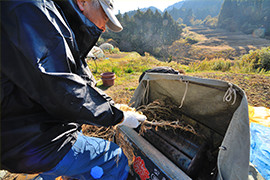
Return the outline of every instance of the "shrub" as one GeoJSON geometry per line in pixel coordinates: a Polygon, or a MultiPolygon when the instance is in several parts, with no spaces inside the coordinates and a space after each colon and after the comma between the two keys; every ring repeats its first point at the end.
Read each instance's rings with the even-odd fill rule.
{"type": "Polygon", "coordinates": [[[207,16],[203,22],[204,25],[211,28],[216,28],[217,27],[218,19],[217,17],[213,17],[213,19],[210,15],[208,16],[207,16]]]}
{"type": "Polygon", "coordinates": [[[254,51],[252,50],[247,54],[241,57],[235,64],[234,70],[237,71],[237,70],[244,73],[254,72],[256,73],[270,70],[270,46],[260,49],[258,49],[254,51]]]}
{"type": "Polygon", "coordinates": [[[110,53],[113,54],[119,54],[120,52],[119,48],[114,48],[110,50],[110,53]]]}
{"type": "Polygon", "coordinates": [[[270,69],[270,47],[266,48],[265,48],[261,50],[260,55],[259,62],[261,65],[262,69],[267,70],[265,71],[269,71],[270,69]]]}
{"type": "Polygon", "coordinates": [[[232,65],[232,61],[228,60],[220,59],[214,59],[210,60],[206,59],[202,61],[198,61],[190,64],[190,70],[193,71],[212,71],[210,70],[217,71],[221,71],[225,72],[226,71],[230,71],[230,69],[232,65]]]}
{"type": "Polygon", "coordinates": [[[188,36],[185,38],[185,39],[187,43],[192,44],[194,44],[198,42],[199,41],[195,39],[188,36]]]}

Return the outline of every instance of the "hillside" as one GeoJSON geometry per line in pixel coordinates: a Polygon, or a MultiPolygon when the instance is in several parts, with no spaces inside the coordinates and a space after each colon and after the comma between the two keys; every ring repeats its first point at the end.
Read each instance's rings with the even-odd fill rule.
{"type": "Polygon", "coordinates": [[[203,20],[208,16],[215,17],[219,15],[220,10],[222,6],[223,0],[185,0],[187,1],[182,1],[181,7],[180,5],[179,7],[177,3],[170,8],[169,8],[168,12],[176,21],[180,18],[182,19],[184,24],[191,25],[193,20],[194,22],[196,18],[197,19],[199,20],[203,20]]]}
{"type": "Polygon", "coordinates": [[[239,31],[239,30],[248,34],[254,33],[254,31],[262,31],[258,33],[260,33],[262,37],[265,35],[269,36],[270,34],[270,1],[268,0],[251,0],[247,1],[241,0],[225,0],[220,13],[218,23],[218,27],[226,29],[230,31],[239,31]]]}
{"type": "Polygon", "coordinates": [[[175,41],[169,49],[169,54],[171,54],[173,59],[174,60],[185,64],[194,61],[198,60],[202,60],[206,58],[210,59],[217,58],[231,59],[232,60],[242,55],[249,53],[250,50],[254,50],[259,48],[264,47],[270,46],[270,40],[260,38],[250,35],[245,34],[241,32],[231,32],[220,29],[211,29],[206,27],[200,26],[195,27],[186,27],[183,31],[182,35],[182,39],[175,41]]]}
{"type": "Polygon", "coordinates": [[[185,1],[181,1],[179,2],[178,2],[170,6],[168,6],[165,10],[164,8],[164,12],[167,11],[169,12],[170,11],[175,8],[176,9],[180,9],[183,5],[185,1]]]}
{"type": "MultiPolygon", "coordinates": [[[[145,12],[149,9],[154,13],[157,11],[162,14],[162,11],[159,9],[153,6],[150,6],[150,7],[138,9],[139,10],[142,12],[145,12]]],[[[130,17],[134,16],[137,12],[137,10],[132,10],[134,11],[130,11],[126,13],[129,17],[130,17]]]]}
{"type": "Polygon", "coordinates": [[[183,8],[188,9],[192,9],[192,10],[194,14],[196,19],[200,19],[202,20],[204,19],[209,15],[213,17],[218,15],[222,6],[224,0],[186,0],[182,7],[183,8]]]}

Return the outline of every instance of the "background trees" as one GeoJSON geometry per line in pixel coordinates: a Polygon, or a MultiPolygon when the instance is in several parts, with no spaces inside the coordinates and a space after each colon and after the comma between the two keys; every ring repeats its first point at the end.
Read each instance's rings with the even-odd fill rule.
{"type": "Polygon", "coordinates": [[[153,55],[160,58],[164,58],[168,56],[166,49],[168,45],[172,44],[175,40],[181,38],[182,29],[179,23],[174,20],[168,12],[165,12],[162,16],[157,10],[154,12],[149,9],[145,12],[138,10],[134,16],[129,17],[127,13],[123,14],[125,15],[118,14],[117,17],[123,26],[124,27],[123,31],[119,33],[107,32],[101,36],[105,39],[113,38],[118,44],[118,47],[123,51],[136,51],[141,54],[144,54],[144,52],[148,52],[153,55]]]}
{"type": "Polygon", "coordinates": [[[224,3],[221,10],[218,21],[218,27],[221,28],[226,29],[230,31],[242,31],[247,34],[254,33],[254,29],[258,31],[256,32],[262,34],[262,36],[266,35],[270,35],[270,1],[268,0],[224,0],[224,3]]]}

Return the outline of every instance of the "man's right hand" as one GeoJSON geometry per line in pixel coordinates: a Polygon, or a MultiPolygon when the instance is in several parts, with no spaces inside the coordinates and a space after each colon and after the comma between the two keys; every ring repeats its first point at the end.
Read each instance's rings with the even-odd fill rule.
{"type": "Polygon", "coordinates": [[[146,120],[147,119],[146,116],[140,114],[136,112],[130,111],[124,111],[124,118],[122,122],[118,124],[119,126],[123,125],[131,128],[137,128],[140,124],[142,122],[146,120]]]}

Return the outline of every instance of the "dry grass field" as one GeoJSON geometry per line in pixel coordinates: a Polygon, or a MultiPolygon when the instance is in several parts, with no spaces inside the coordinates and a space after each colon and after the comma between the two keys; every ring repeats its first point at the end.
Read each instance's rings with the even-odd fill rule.
{"type": "Polygon", "coordinates": [[[239,32],[230,32],[220,29],[211,29],[207,27],[187,27],[183,29],[182,38],[181,40],[175,42],[170,48],[170,53],[173,57],[173,60],[186,64],[193,61],[200,60],[218,58],[228,59],[233,60],[238,57],[243,55],[249,53],[250,50],[255,50],[264,47],[270,46],[270,40],[257,37],[253,35],[249,35],[239,32]],[[187,40],[192,40],[191,42],[187,40]]]}

